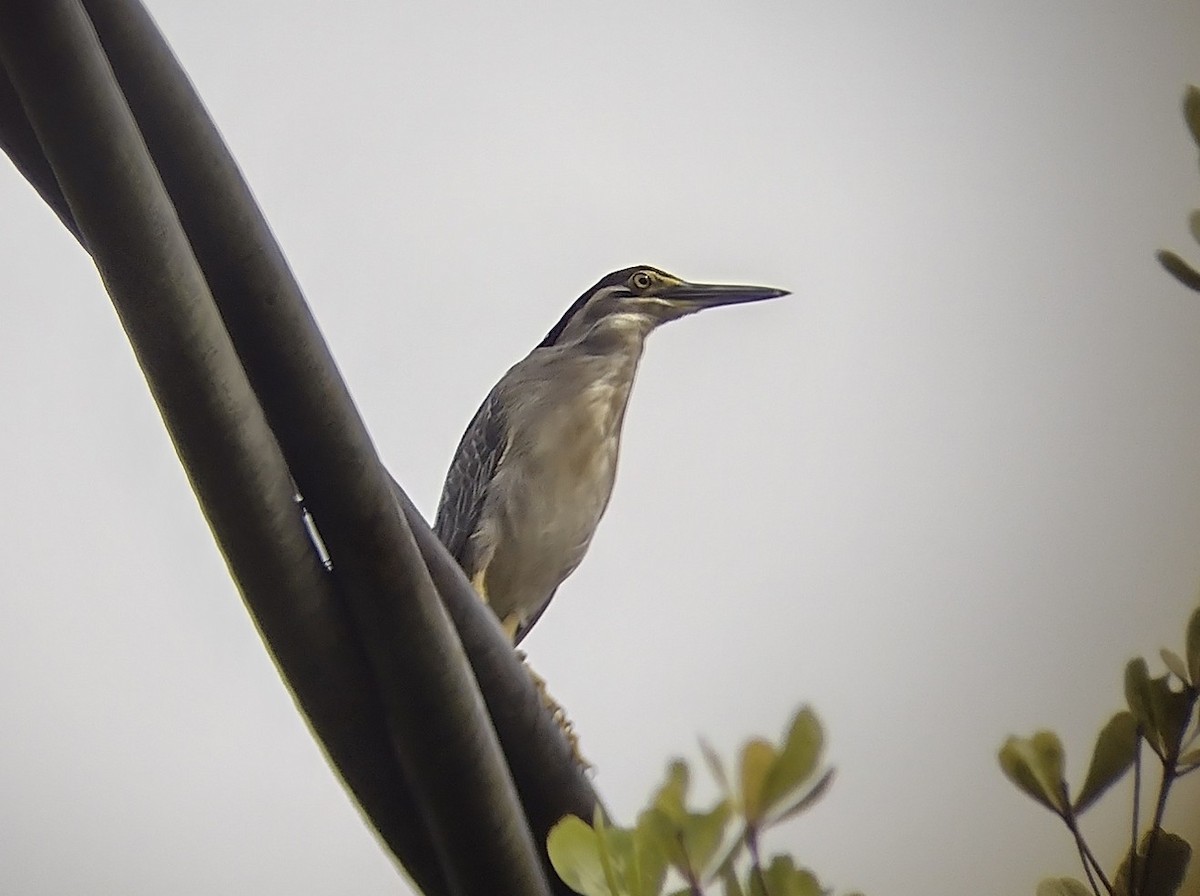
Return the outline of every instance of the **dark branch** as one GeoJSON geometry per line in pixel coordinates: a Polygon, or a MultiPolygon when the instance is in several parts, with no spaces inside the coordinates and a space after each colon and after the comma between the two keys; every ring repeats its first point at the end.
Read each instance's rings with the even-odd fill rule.
{"type": "Polygon", "coordinates": [[[73,236],[83,244],[83,239],[70,209],[22,107],[13,85],[4,70],[0,67],[0,147],[12,160],[20,172],[39,194],[73,236]]]}
{"type": "MultiPolygon", "coordinates": [[[[129,0],[86,0],[87,7],[175,205],[246,370],[324,537],[330,537],[329,501],[343,501],[346,492],[329,481],[328,468],[340,458],[374,457],[374,449],[331,356],[285,260],[232,157],[183,71],[140,4],[129,0]],[[329,462],[319,460],[317,435],[342,440],[331,448],[329,462]]],[[[569,746],[489,612],[401,491],[407,518],[462,638],[539,844],[555,821],[570,812],[590,819],[597,798],[586,777],[571,758],[569,746]]]]}
{"type": "Polygon", "coordinates": [[[11,2],[0,5],[5,22],[2,52],[7,84],[21,85],[23,106],[4,106],[5,149],[23,152],[17,164],[44,196],[63,196],[60,179],[72,204],[59,210],[73,233],[88,232],[99,267],[205,513],[247,603],[307,717],[392,849],[405,861],[418,883],[430,893],[448,893],[433,855],[432,842],[415,816],[384,728],[378,692],[348,616],[316,558],[294,505],[292,479],[214,306],[169,201],[82,9],[73,3],[46,4],[33,16],[29,5],[11,2]],[[42,142],[6,139],[9,134],[34,133],[23,113],[28,107],[42,142]],[[58,177],[40,150],[44,143],[58,177]]]}
{"type": "MultiPolygon", "coordinates": [[[[370,567],[368,542],[342,537],[339,550],[336,524],[344,481],[323,495],[329,464],[351,457],[349,531],[363,525],[378,536],[374,556],[391,564],[392,582],[423,596],[428,612],[429,587],[402,528],[391,526],[380,505],[378,467],[366,435],[282,257],[214,127],[149,19],[137,4],[104,1],[87,4],[277,437],[339,561],[344,597],[357,595],[360,623],[405,627],[375,580],[354,580],[355,559],[370,567]],[[314,456],[308,436],[331,428],[351,436],[325,446],[327,460],[304,463],[314,456]]],[[[445,891],[414,855],[410,804],[383,741],[382,702],[420,700],[424,692],[380,696],[350,621],[327,589],[299,605],[315,607],[313,616],[297,619],[295,603],[279,599],[277,578],[274,606],[245,581],[239,582],[292,687],[331,756],[382,835],[429,892],[445,891]]],[[[397,496],[460,631],[539,842],[551,824],[568,811],[588,818],[597,799],[489,614],[401,491],[397,496]]],[[[17,106],[4,103],[0,84],[0,139],[20,169],[52,205],[62,195],[17,106]]],[[[381,657],[407,642],[395,634],[378,640],[372,650],[378,667],[381,657]]],[[[436,800],[463,800],[463,788],[444,772],[437,780],[451,785],[436,800]]],[[[471,700],[436,704],[469,717],[477,714],[471,700]]],[[[70,228],[74,221],[61,202],[55,207],[70,228]]],[[[385,655],[382,680],[396,682],[385,655]]],[[[311,550],[297,567],[308,571],[312,564],[311,550]]],[[[455,732],[464,718],[446,719],[455,732]]]]}

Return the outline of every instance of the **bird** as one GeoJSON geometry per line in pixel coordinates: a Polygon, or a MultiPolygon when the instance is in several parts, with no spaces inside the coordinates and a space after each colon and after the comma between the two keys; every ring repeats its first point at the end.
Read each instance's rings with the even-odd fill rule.
{"type": "Polygon", "coordinates": [[[516,647],[539,620],[562,583],[579,566],[587,551],[612,494],[626,409],[648,335],[663,324],[711,307],[761,301],[788,295],[786,290],[758,286],[691,283],[651,266],[641,265],[611,272],[577,298],[536,347],[507,371],[486,396],[461,437],[448,471],[435,516],[434,531],[499,620],[510,641],[516,647]]]}

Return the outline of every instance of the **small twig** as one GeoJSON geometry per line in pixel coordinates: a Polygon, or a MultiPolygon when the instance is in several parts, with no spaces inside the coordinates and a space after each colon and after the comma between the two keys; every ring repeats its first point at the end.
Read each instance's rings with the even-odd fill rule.
{"type": "MultiPolygon", "coordinates": [[[[1182,747],[1182,731],[1180,737],[1170,744],[1164,743],[1162,758],[1162,772],[1152,827],[1150,828],[1145,860],[1142,866],[1138,885],[1132,896],[1144,892],[1149,876],[1152,858],[1158,841],[1170,789],[1178,774],[1177,763],[1182,747]]],[[[1187,701],[1184,718],[1189,719],[1195,707],[1197,698],[1197,691],[1189,686],[1185,692],[1187,701]]],[[[1130,881],[1134,880],[1131,867],[1130,881]]]]}
{"type": "MultiPolygon", "coordinates": [[[[1169,762],[1164,760],[1160,784],[1152,826],[1149,832],[1148,844],[1137,887],[1133,892],[1133,896],[1144,892],[1148,877],[1164,814],[1169,791],[1175,777],[1174,758],[1169,762]]],[[[1133,877],[1131,863],[1131,882],[1133,877]]]]}
{"type": "Polygon", "coordinates": [[[1097,886],[1093,872],[1089,864],[1087,854],[1083,843],[1080,838],[1076,838],[1076,844],[1082,865],[1089,884],[1095,896],[1100,896],[1100,892],[1097,886]]]}
{"type": "MultiPolygon", "coordinates": [[[[1129,879],[1131,888],[1135,886],[1137,865],[1137,861],[1141,783],[1142,775],[1142,765],[1141,760],[1142,752],[1143,730],[1139,724],[1135,731],[1134,776],[1132,814],[1129,879]]],[[[1130,896],[1136,896],[1136,888],[1130,896]]]]}
{"type": "Polygon", "coordinates": [[[1096,896],[1101,896],[1096,884],[1097,876],[1107,895],[1112,896],[1113,888],[1106,876],[1100,864],[1086,843],[1078,826],[1076,817],[1069,808],[1060,816],[1074,837],[1084,870],[1092,889],[1096,896]]]}
{"type": "Polygon", "coordinates": [[[680,831],[676,837],[680,848],[680,852],[684,859],[684,867],[685,871],[684,876],[690,896],[704,896],[700,881],[691,866],[691,861],[686,848],[682,831],[680,831]]]}
{"type": "Polygon", "coordinates": [[[766,882],[761,863],[757,840],[757,830],[751,825],[747,825],[745,836],[746,845],[751,857],[751,875],[758,881],[761,891],[765,896],[769,896],[769,891],[766,882]]]}

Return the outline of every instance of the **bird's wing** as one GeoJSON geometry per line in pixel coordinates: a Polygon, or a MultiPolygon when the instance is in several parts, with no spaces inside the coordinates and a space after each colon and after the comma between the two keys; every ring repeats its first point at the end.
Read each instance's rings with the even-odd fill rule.
{"type": "Polygon", "coordinates": [[[523,639],[537,622],[548,607],[556,592],[557,588],[555,587],[536,610],[523,622],[517,627],[514,638],[514,646],[519,645],[523,639]]]}
{"type": "MultiPolygon", "coordinates": [[[[498,468],[507,443],[501,402],[494,391],[489,394],[472,419],[462,437],[449,468],[435,517],[434,532],[454,558],[462,564],[466,555],[469,539],[477,529],[489,485],[498,468]]],[[[477,571],[467,569],[468,577],[477,571]]]]}

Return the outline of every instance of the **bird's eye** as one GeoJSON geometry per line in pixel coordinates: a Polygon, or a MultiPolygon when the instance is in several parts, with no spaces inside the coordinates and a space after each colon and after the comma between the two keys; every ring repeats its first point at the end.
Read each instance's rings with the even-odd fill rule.
{"type": "Polygon", "coordinates": [[[646,290],[651,286],[652,282],[651,276],[648,272],[642,271],[633,275],[630,281],[631,285],[638,290],[646,290]]]}

